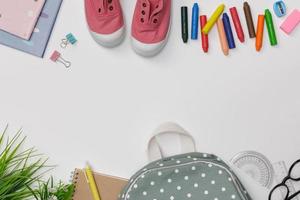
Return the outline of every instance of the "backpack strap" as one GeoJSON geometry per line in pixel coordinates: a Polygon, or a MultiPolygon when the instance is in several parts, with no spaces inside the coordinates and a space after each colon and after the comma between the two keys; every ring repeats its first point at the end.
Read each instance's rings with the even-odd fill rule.
{"type": "Polygon", "coordinates": [[[168,137],[168,141],[174,142],[174,135],[179,140],[180,150],[179,154],[180,153],[187,153],[194,152],[196,151],[196,147],[194,139],[189,133],[180,126],[178,124],[170,122],[168,122],[159,126],[154,132],[148,143],[148,157],[150,161],[158,160],[166,157],[166,153],[167,152],[163,151],[167,149],[166,145],[163,145],[163,138],[168,137]]]}

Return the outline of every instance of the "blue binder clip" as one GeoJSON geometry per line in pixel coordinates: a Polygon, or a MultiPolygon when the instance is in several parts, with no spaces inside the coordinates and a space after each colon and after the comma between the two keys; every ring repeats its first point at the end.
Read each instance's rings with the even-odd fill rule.
{"type": "Polygon", "coordinates": [[[67,44],[71,44],[74,45],[77,41],[77,40],[73,34],[71,33],[70,33],[65,36],[67,37],[61,40],[62,41],[60,46],[63,48],[65,48],[69,45],[67,44]]]}
{"type": "Polygon", "coordinates": [[[276,2],[275,2],[273,6],[274,11],[277,17],[282,17],[286,15],[287,11],[285,3],[281,0],[276,2]]]}

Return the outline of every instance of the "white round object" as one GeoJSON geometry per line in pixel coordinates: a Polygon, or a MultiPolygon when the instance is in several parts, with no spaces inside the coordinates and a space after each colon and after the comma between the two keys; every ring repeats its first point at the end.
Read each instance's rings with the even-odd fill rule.
{"type": "Polygon", "coordinates": [[[232,158],[231,162],[237,167],[249,175],[263,186],[268,188],[271,186],[273,179],[274,173],[272,165],[268,159],[263,155],[257,152],[251,151],[246,151],[244,152],[238,153],[237,155],[232,158]]]}

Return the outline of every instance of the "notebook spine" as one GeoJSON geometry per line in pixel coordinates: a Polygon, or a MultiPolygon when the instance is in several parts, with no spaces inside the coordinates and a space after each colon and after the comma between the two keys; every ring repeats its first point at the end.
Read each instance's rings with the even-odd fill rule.
{"type": "Polygon", "coordinates": [[[73,185],[74,188],[72,196],[72,200],[74,200],[74,196],[76,191],[77,181],[78,183],[78,177],[79,173],[77,169],[75,169],[71,174],[71,181],[70,181],[73,185]]]}

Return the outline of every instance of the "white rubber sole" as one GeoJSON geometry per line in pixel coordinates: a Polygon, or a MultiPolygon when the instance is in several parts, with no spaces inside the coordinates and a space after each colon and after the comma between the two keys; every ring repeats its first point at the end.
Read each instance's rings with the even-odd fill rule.
{"type": "Polygon", "coordinates": [[[134,51],[138,54],[145,57],[152,57],[156,55],[163,49],[166,44],[167,40],[167,38],[164,40],[158,43],[150,44],[143,43],[137,40],[133,37],[131,39],[131,43],[134,51]]]}
{"type": "Polygon", "coordinates": [[[103,46],[108,48],[112,48],[117,46],[124,40],[125,32],[125,25],[118,30],[111,34],[101,34],[91,31],[90,32],[94,40],[99,44],[103,46]]]}

